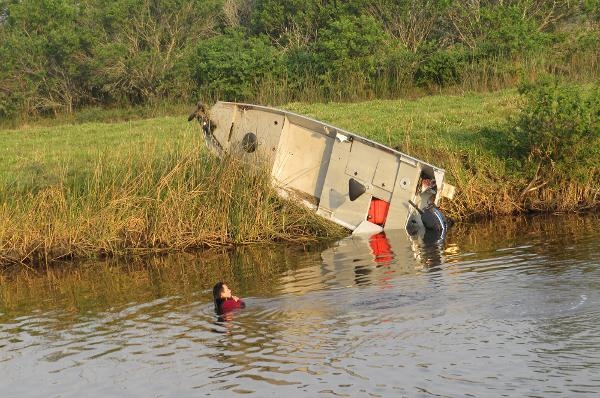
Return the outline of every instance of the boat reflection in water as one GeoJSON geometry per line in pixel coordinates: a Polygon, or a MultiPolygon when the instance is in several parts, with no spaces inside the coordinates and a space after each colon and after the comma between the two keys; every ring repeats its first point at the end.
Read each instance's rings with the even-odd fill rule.
{"type": "Polygon", "coordinates": [[[412,236],[401,230],[389,230],[370,235],[353,235],[341,240],[321,253],[324,268],[336,277],[338,283],[347,286],[354,284],[359,285],[376,283],[391,279],[392,275],[437,271],[444,261],[445,234],[428,231],[412,236]]]}

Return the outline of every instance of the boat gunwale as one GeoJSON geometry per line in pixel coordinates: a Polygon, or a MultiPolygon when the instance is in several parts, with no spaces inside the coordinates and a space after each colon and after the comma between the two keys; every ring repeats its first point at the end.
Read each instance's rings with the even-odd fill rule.
{"type": "Polygon", "coordinates": [[[289,115],[312,122],[319,124],[336,131],[347,135],[360,142],[394,155],[399,155],[403,158],[406,158],[416,163],[430,167],[435,171],[441,172],[445,175],[445,169],[433,165],[420,159],[414,157],[382,144],[341,128],[319,120],[303,115],[294,112],[272,107],[254,104],[224,101],[218,101],[215,105],[219,103],[224,104],[237,106],[248,109],[256,109],[280,114],[285,116],[289,115]]]}

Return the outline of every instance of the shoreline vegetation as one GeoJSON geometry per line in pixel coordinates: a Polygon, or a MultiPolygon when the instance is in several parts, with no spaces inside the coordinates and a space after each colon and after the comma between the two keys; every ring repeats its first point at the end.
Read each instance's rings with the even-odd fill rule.
{"type": "MultiPolygon", "coordinates": [[[[213,247],[273,242],[311,243],[319,240],[342,238],[348,231],[320,218],[293,201],[282,200],[271,186],[268,172],[259,165],[249,165],[230,155],[221,160],[206,151],[198,123],[186,123],[187,108],[180,115],[111,123],[89,123],[27,126],[14,130],[0,130],[3,155],[0,162],[0,267],[15,264],[41,266],[64,260],[156,254],[213,247]]],[[[600,91],[597,86],[577,86],[552,81],[491,93],[423,97],[417,100],[379,100],[359,103],[289,104],[284,108],[333,124],[447,169],[447,179],[459,192],[453,201],[444,200],[440,206],[449,217],[458,220],[528,212],[572,212],[599,209],[600,205],[600,91]]]]}
{"type": "Polygon", "coordinates": [[[305,210],[298,203],[282,200],[271,186],[269,174],[259,165],[251,166],[233,156],[221,159],[207,153],[199,143],[186,148],[176,147],[158,149],[158,144],[139,148],[139,152],[103,154],[92,161],[88,170],[73,169],[61,164],[52,170],[34,171],[30,187],[20,186],[15,180],[12,195],[5,189],[12,184],[5,184],[0,212],[0,265],[19,264],[45,265],[62,260],[157,254],[214,247],[273,242],[305,243],[344,236],[344,230],[305,210]]]}

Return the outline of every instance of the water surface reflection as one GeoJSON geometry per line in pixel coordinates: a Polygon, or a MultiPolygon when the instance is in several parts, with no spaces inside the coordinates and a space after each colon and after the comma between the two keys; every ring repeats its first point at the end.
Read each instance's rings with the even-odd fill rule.
{"type": "Polygon", "coordinates": [[[368,238],[350,238],[319,248],[268,247],[245,248],[235,252],[206,252],[199,256],[179,255],[129,263],[98,263],[47,270],[42,276],[26,270],[3,275],[0,285],[0,389],[4,396],[118,396],[279,395],[310,396],[593,396],[600,391],[600,271],[598,216],[513,219],[453,228],[444,243],[410,239],[403,233],[388,233],[368,238]],[[246,299],[247,308],[220,322],[215,316],[209,294],[213,282],[222,278],[246,299]]]}

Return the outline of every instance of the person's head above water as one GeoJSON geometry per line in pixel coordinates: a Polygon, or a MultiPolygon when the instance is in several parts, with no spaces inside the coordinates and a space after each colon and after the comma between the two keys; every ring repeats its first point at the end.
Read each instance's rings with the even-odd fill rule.
{"type": "Polygon", "coordinates": [[[223,312],[227,312],[237,308],[244,308],[245,306],[244,302],[240,299],[232,294],[231,290],[229,288],[224,282],[220,281],[214,285],[213,290],[213,295],[215,310],[218,314],[222,314],[223,312]]]}
{"type": "Polygon", "coordinates": [[[231,291],[227,285],[223,282],[221,281],[217,283],[216,283],[214,287],[213,288],[213,297],[215,301],[221,300],[222,301],[230,297],[231,297],[231,291]]]}

